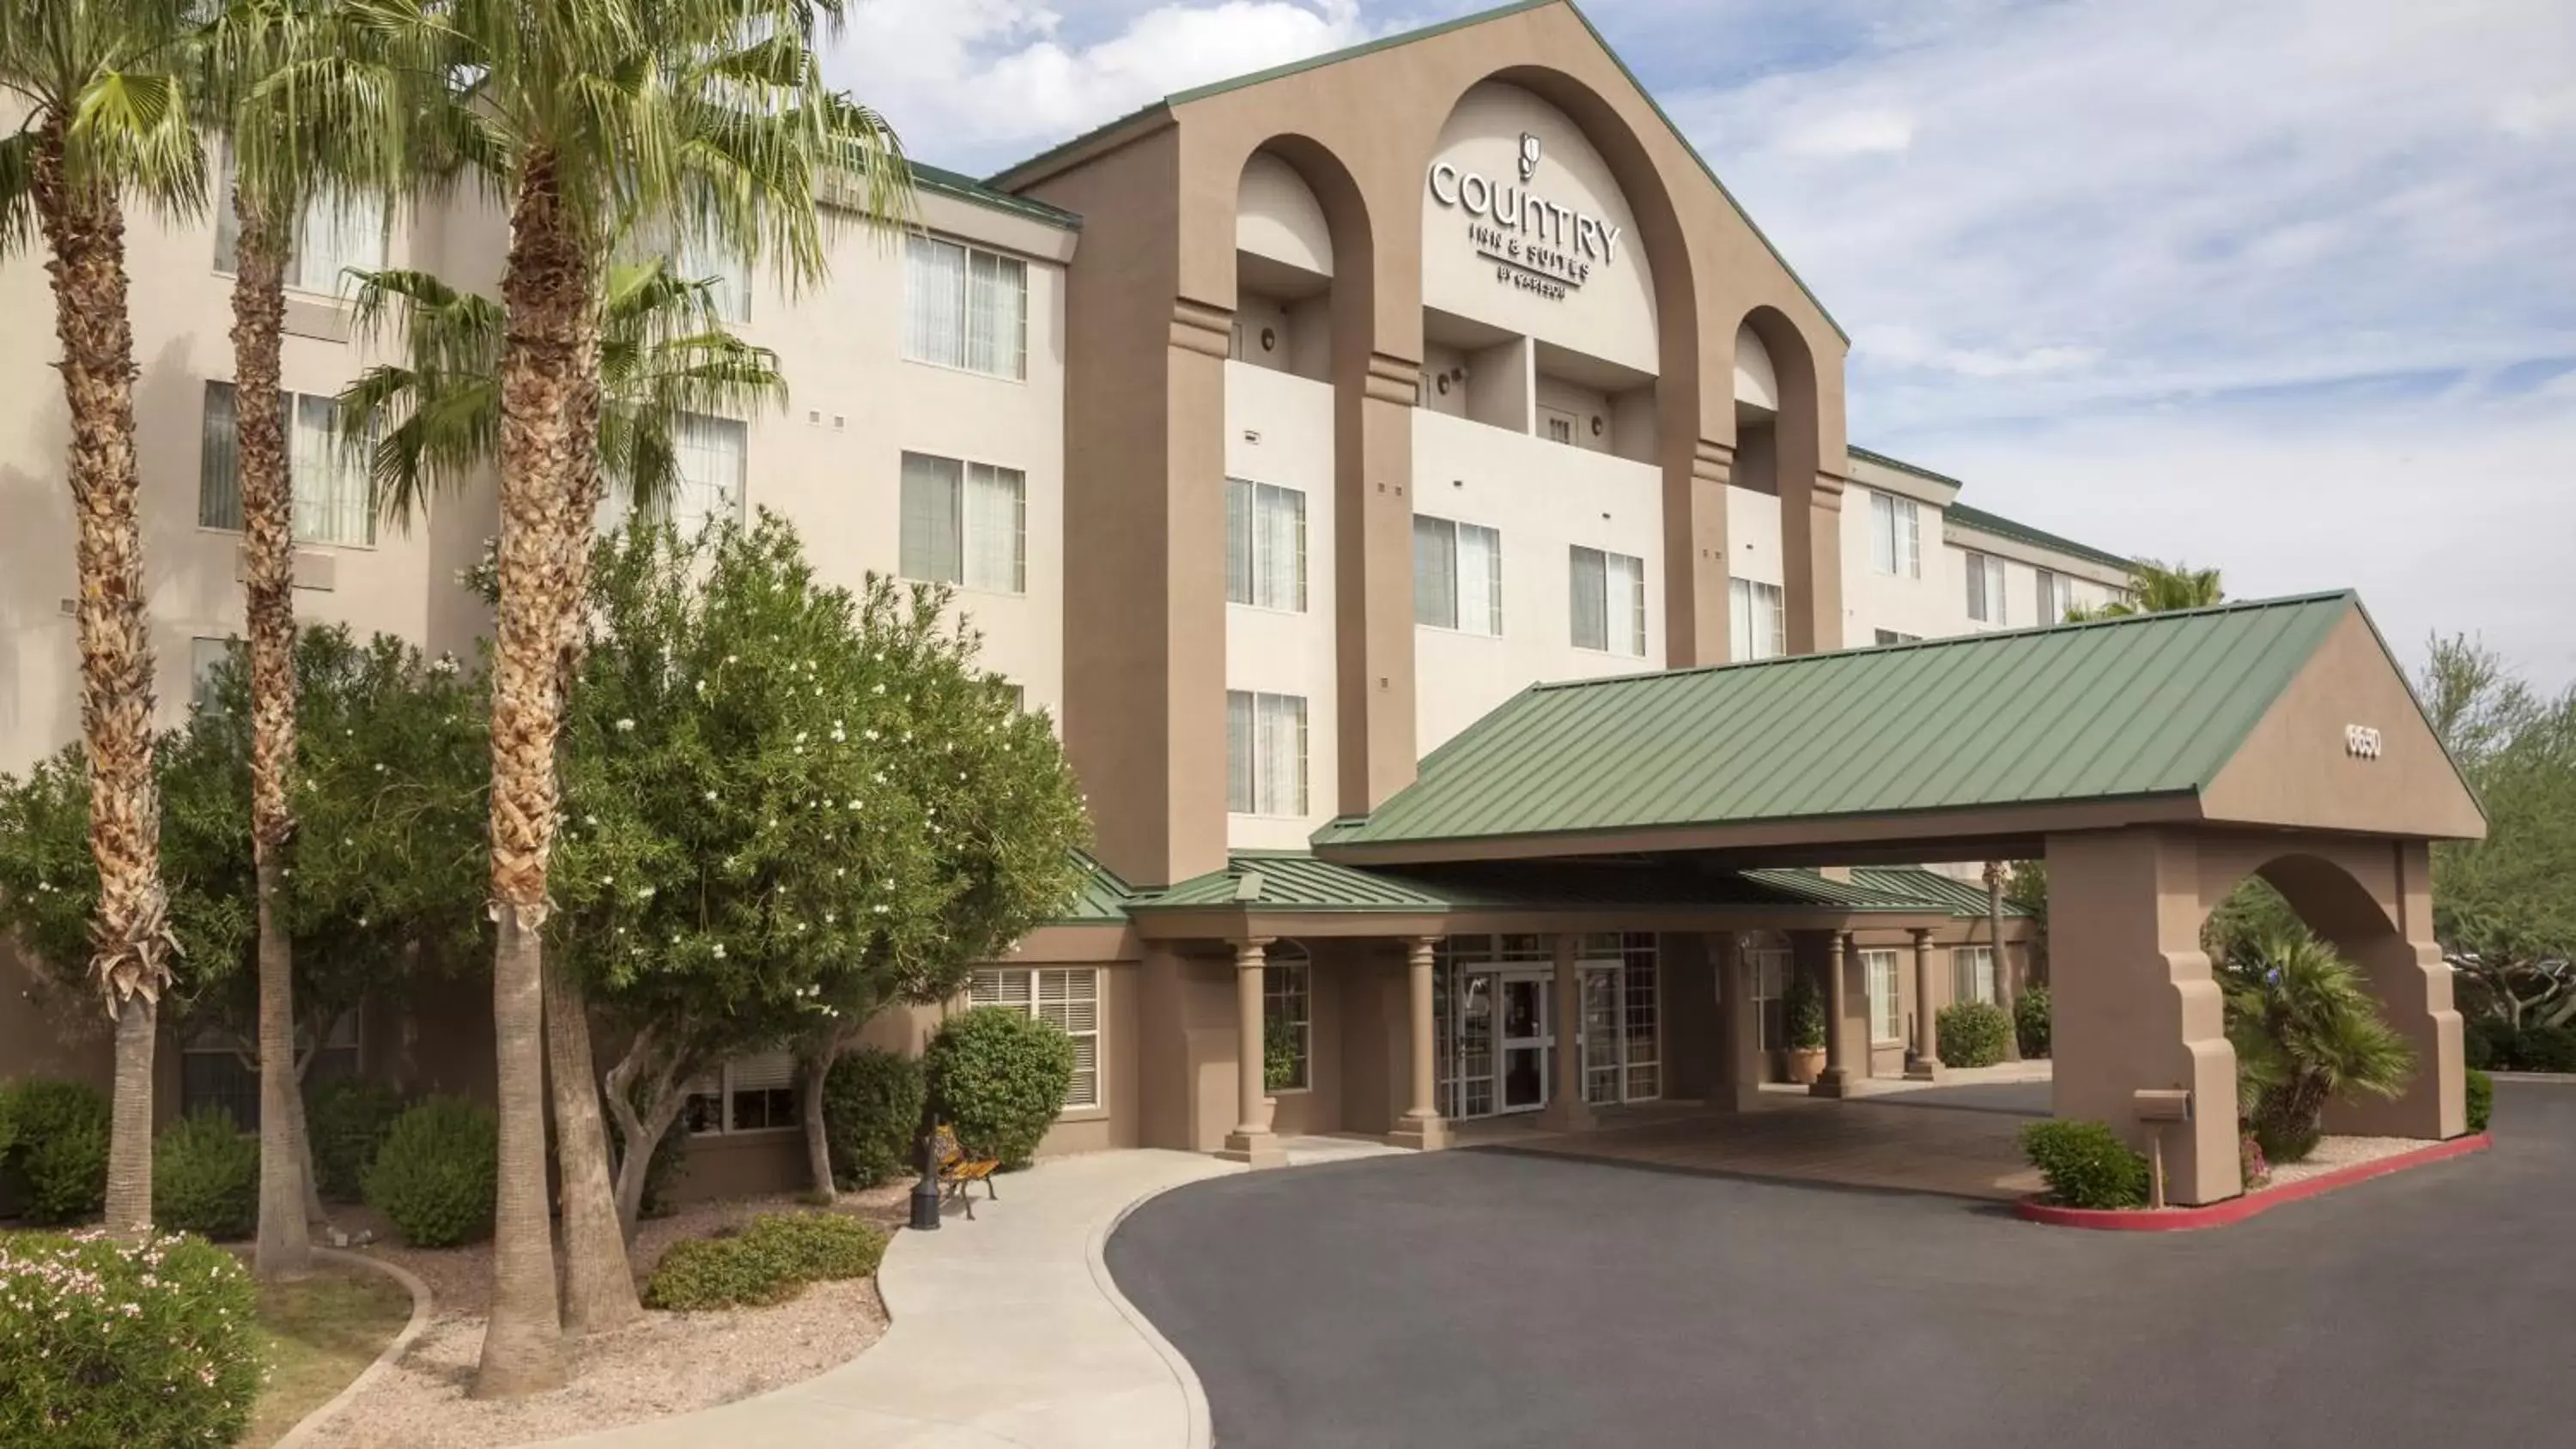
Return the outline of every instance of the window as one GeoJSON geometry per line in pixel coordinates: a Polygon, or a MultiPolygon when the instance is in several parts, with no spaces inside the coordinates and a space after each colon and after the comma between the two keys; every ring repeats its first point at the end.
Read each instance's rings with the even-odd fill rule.
{"type": "Polygon", "coordinates": [[[1022,261],[915,234],[907,239],[908,320],[905,355],[909,359],[1014,380],[1025,378],[1027,291],[1026,266],[1022,261]]]}
{"type": "Polygon", "coordinates": [[[1878,573],[1920,578],[1920,558],[1919,508],[1915,501],[1872,491],[1870,505],[1874,567],[1878,573]]]}
{"type": "Polygon", "coordinates": [[[2048,569],[2035,569],[2037,610],[2035,621],[2042,625],[2063,623],[2074,604],[2071,579],[2048,569]]]}
{"type": "MultiPolygon", "coordinates": [[[[180,1110],[184,1116],[209,1106],[225,1112],[245,1132],[256,1131],[260,1124],[260,1083],[254,1039],[220,1027],[208,1027],[186,1038],[181,1057],[180,1110]]],[[[306,1085],[355,1077],[360,1070],[361,1016],[354,1009],[337,1017],[306,1071],[306,1085]]],[[[310,1032],[299,1026],[295,1039],[299,1053],[311,1047],[310,1032]]]]}
{"type": "Polygon", "coordinates": [[[1874,630],[1874,643],[1878,646],[1886,646],[1921,642],[1922,636],[1883,629],[1874,630]]]}
{"type": "Polygon", "coordinates": [[[1785,654],[1785,614],[1780,586],[1738,578],[1730,580],[1730,605],[1732,644],[1731,659],[1737,662],[1777,657],[1785,654]]]}
{"type": "MultiPolygon", "coordinates": [[[[747,427],[741,420],[682,412],[676,416],[672,439],[676,475],[667,503],[668,519],[684,539],[696,537],[710,522],[740,520],[747,479],[747,427]]],[[[611,492],[602,496],[596,516],[596,526],[605,533],[623,527],[633,514],[631,498],[611,492]]]]}
{"type": "Polygon", "coordinates": [[[1302,948],[1283,944],[1270,950],[1264,970],[1264,1038],[1265,1088],[1271,1092],[1307,1090],[1310,1086],[1311,1017],[1310,961],[1302,948]]]}
{"type": "Polygon", "coordinates": [[[1498,637],[1503,630],[1499,532],[1490,528],[1420,515],[1414,518],[1415,617],[1418,624],[1498,637]]]}
{"type": "Polygon", "coordinates": [[[996,1005],[1022,1011],[1058,1025],[1072,1040],[1075,1050],[1075,1072],[1064,1104],[1067,1109],[1097,1107],[1101,1102],[1099,1040],[1101,1029],[1099,971],[1087,968],[1014,968],[976,970],[970,988],[970,1004],[978,1007],[996,1005]]]}
{"type": "Polygon", "coordinates": [[[1573,415],[1553,409],[1541,408],[1541,414],[1546,436],[1552,442],[1571,445],[1577,441],[1577,420],[1573,415]]]}
{"type": "MultiPolygon", "coordinates": [[[[381,270],[386,260],[386,213],[382,198],[361,194],[317,198],[309,204],[291,246],[283,284],[301,290],[336,294],[342,287],[344,269],[381,270]]],[[[214,266],[216,271],[229,274],[236,270],[240,222],[232,204],[234,160],[229,144],[223,146],[219,162],[220,193],[214,266]]]]}
{"type": "Polygon", "coordinates": [[[1877,1043],[1901,1042],[1903,1038],[1903,1015],[1898,951],[1890,950],[1862,950],[1860,955],[1866,974],[1872,1038],[1877,1043]]]}
{"type": "Polygon", "coordinates": [[[1965,555],[1968,618],[1977,622],[2000,626],[2007,624],[2007,611],[2005,599],[2005,567],[2002,559],[1969,550],[1965,555]]]}
{"type": "Polygon", "coordinates": [[[796,1128],[801,1123],[794,1088],[796,1065],[792,1052],[780,1050],[732,1060],[688,1086],[682,1113],[683,1128],[694,1136],[796,1128]]]}
{"type": "Polygon", "coordinates": [[[1991,946],[1960,945],[1952,948],[1951,953],[1954,972],[1954,1002],[1996,1002],[1997,996],[1993,950],[1991,946]]]}
{"type": "Polygon", "coordinates": [[[1643,559],[1576,546],[1571,549],[1571,595],[1572,645],[1642,658],[1646,652],[1646,608],[1643,559]]]}
{"type": "Polygon", "coordinates": [[[1303,697],[1229,690],[1227,697],[1228,807],[1231,813],[1302,818],[1307,812],[1307,702],[1303,697]]]}
{"type": "Polygon", "coordinates": [[[1306,608],[1306,496],[1299,490],[1230,478],[1226,485],[1228,539],[1227,602],[1302,613],[1306,608]]]}
{"type": "Polygon", "coordinates": [[[233,655],[236,645],[232,639],[199,637],[191,640],[190,665],[190,704],[193,709],[204,709],[212,703],[215,670],[233,655]]]}
{"type": "MultiPolygon", "coordinates": [[[[374,539],[373,495],[364,454],[344,447],[333,433],[334,402],[326,396],[280,394],[286,425],[294,536],[300,542],[372,546],[374,539]]],[[[211,380],[206,383],[201,442],[200,527],[237,531],[242,528],[236,393],[233,383],[211,380]]]]}
{"type": "Polygon", "coordinates": [[[1747,951],[1749,973],[1752,982],[1754,999],[1760,1022],[1760,1045],[1763,1050],[1783,1050],[1788,1046],[1785,1002],[1792,961],[1790,950],[1780,948],[1759,948],[1747,951]]]}
{"type": "Polygon", "coordinates": [[[908,452],[903,455],[901,484],[900,571],[908,578],[994,592],[1019,593],[1025,590],[1025,478],[1021,471],[908,452]]]}

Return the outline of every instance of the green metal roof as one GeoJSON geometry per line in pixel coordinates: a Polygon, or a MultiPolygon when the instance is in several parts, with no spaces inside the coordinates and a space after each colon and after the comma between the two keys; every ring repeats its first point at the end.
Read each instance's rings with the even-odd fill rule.
{"type": "Polygon", "coordinates": [[[1851,458],[1872,463],[1949,486],[1955,489],[1966,487],[1961,480],[1897,458],[1854,444],[1847,444],[1846,451],[1851,458]]]}
{"type": "Polygon", "coordinates": [[[2101,563],[2125,572],[2134,569],[2136,560],[2073,541],[1964,504],[1953,503],[1945,509],[1945,521],[2016,541],[2101,563]]]}
{"type": "Polygon", "coordinates": [[[1085,852],[1075,850],[1074,857],[1081,877],[1074,900],[1050,923],[1060,925],[1122,924],[1127,920],[1127,909],[1137,893],[1116,875],[1085,852]]]}
{"type": "Polygon", "coordinates": [[[1030,198],[997,189],[969,176],[914,160],[910,167],[916,187],[946,194],[969,202],[1020,215],[1045,224],[1069,230],[1079,230],[1083,222],[1079,214],[1030,198]]]}
{"type": "Polygon", "coordinates": [[[1070,139],[993,174],[987,181],[995,187],[1009,187],[1011,179],[1152,115],[1189,102],[1412,43],[1548,5],[1562,4],[1572,12],[1730,206],[1846,345],[1851,337],[1759,225],[1588,17],[1573,0],[1514,0],[1499,6],[1262,70],[1177,92],[1070,139]]]}
{"type": "Polygon", "coordinates": [[[1225,867],[1139,898],[1128,909],[1137,912],[1242,908],[1271,913],[1436,913],[1456,911],[1742,908],[1809,909],[1820,907],[1856,912],[1921,914],[1947,910],[1947,906],[1898,892],[1828,880],[1814,872],[1799,870],[1707,872],[1635,864],[1558,862],[1393,870],[1342,865],[1299,851],[1234,851],[1225,867]]]}
{"type": "MultiPolygon", "coordinates": [[[[1917,901],[1930,908],[1945,909],[1954,916],[1981,919],[1989,915],[1989,901],[1984,887],[1923,867],[1862,867],[1854,867],[1851,872],[1855,883],[1890,896],[1917,901]]],[[[2005,916],[2019,918],[2029,913],[2008,899],[2002,904],[2005,916]]]]}
{"type": "Polygon", "coordinates": [[[1417,780],[1366,817],[1333,822],[1314,837],[1321,848],[1799,820],[1984,806],[2177,795],[2204,790],[2271,704],[2357,600],[2342,592],[1680,671],[1530,687],[1424,758],[1417,780]]]}

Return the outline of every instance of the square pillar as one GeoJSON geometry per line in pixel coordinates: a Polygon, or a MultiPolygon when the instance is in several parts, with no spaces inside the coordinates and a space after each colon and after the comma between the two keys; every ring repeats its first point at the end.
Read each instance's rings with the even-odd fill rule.
{"type": "Polygon", "coordinates": [[[1271,1129],[1272,1104],[1266,1091],[1264,1039],[1264,977],[1268,938],[1250,938],[1234,942],[1237,992],[1237,1126],[1226,1138],[1218,1157],[1258,1167],[1284,1165],[1285,1158],[1271,1129]]]}
{"type": "Polygon", "coordinates": [[[1581,984],[1577,961],[1577,936],[1561,933],[1552,938],[1554,965],[1551,1006],[1553,1043],[1550,1100],[1537,1119],[1544,1130],[1569,1132],[1589,1130],[1597,1124],[1593,1112],[1583,1100],[1579,1033],[1581,1018],[1581,984]]]}
{"type": "Polygon", "coordinates": [[[1706,1100],[1739,1112],[1753,1109],[1759,1104],[1763,1059],[1751,961],[1738,933],[1710,936],[1710,948],[1716,959],[1723,1041],[1723,1078],[1713,1086],[1706,1100]]]}
{"type": "MultiPolygon", "coordinates": [[[[1866,1057],[1868,1029],[1865,1022],[1856,1024],[1849,1016],[1855,996],[1850,976],[1858,966],[1858,954],[1851,934],[1845,932],[1833,934],[1827,969],[1827,1064],[1810,1090],[1813,1096],[1833,1098],[1852,1096],[1868,1075],[1866,1057]]],[[[1865,983],[1858,997],[1865,1001],[1865,983]]]]}
{"type": "Polygon", "coordinates": [[[1408,1039],[1406,1108],[1388,1139],[1392,1144],[1424,1151],[1438,1150],[1450,1145],[1450,1131],[1436,1109],[1436,1045],[1434,1029],[1436,939],[1415,938],[1407,942],[1407,1009],[1405,1023],[1408,1039]]]}
{"type": "Polygon", "coordinates": [[[1913,1052],[1905,1073],[1909,1080],[1938,1082],[1943,1079],[1944,1070],[1937,1057],[1937,1015],[1941,1003],[1935,994],[1935,977],[1932,932],[1927,929],[1916,929],[1911,932],[1914,955],[1915,977],[1915,1012],[1913,1052]]]}

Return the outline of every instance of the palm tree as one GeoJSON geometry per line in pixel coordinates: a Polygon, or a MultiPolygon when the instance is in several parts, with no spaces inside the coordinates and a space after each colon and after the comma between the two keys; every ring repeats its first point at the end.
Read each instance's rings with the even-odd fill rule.
{"type": "Polygon", "coordinates": [[[402,66],[378,52],[380,34],[333,0],[229,0],[197,38],[210,121],[226,135],[233,179],[229,201],[237,221],[232,332],[252,724],[251,822],[257,898],[261,1169],[255,1271],[264,1280],[299,1276],[310,1268],[308,1209],[319,1197],[306,1180],[301,1104],[295,1071],[292,947],[277,910],[288,838],[296,723],[293,585],[293,496],[279,388],[285,273],[298,225],[309,212],[399,190],[409,168],[402,66]]]}
{"type": "Polygon", "coordinates": [[[2229,962],[2224,976],[2228,1034],[2239,1059],[2240,1103],[2267,1158],[2275,1163],[2307,1157],[2319,1138],[2323,1110],[2331,1099],[2356,1093],[2392,1098],[2403,1090],[2416,1065],[2412,1048],[2382,1017],[2356,966],[2301,927],[2267,931],[2243,962],[2229,962]]]}
{"type": "Polygon", "coordinates": [[[0,138],[0,256],[39,236],[47,253],[70,434],[66,474],[76,517],[83,726],[90,794],[90,846],[100,877],[91,966],[115,1025],[115,1076],[105,1224],[120,1237],[145,1234],[151,1218],[152,1077],[158,1002],[173,946],[159,856],[152,745],[153,673],[140,538],[132,388],[136,373],[124,257],[124,207],[129,195],[170,214],[193,214],[203,206],[205,162],[178,62],[195,6],[191,0],[0,0],[0,92],[27,111],[16,130],[0,138]]]}
{"type": "MultiPolygon", "coordinates": [[[[676,434],[689,414],[741,417],[785,399],[785,385],[769,351],[745,343],[726,330],[715,303],[715,280],[681,278],[666,257],[611,264],[601,311],[598,434],[570,510],[588,519],[611,485],[641,513],[665,509],[678,484],[676,434]]],[[[403,523],[490,462],[501,419],[499,364],[504,345],[504,309],[488,297],[456,290],[427,272],[391,270],[357,274],[356,312],[361,332],[376,332],[399,314],[404,323],[404,361],[371,368],[340,395],[340,435],[367,450],[371,475],[389,516],[403,523]]],[[[579,982],[549,955],[542,972],[544,1031],[562,1185],[566,1271],[565,1325],[577,1334],[615,1328],[640,1316],[610,1174],[586,1004],[579,982]]],[[[569,688],[580,632],[575,611],[557,655],[557,691],[569,688]]],[[[587,529],[568,534],[565,566],[580,591],[588,568],[587,529]]]]}
{"type": "Polygon", "coordinates": [[[2067,621],[2125,617],[2214,606],[2225,600],[2220,570],[2194,569],[2182,564],[2168,565],[2152,560],[2139,560],[2133,564],[2127,596],[2097,607],[2078,606],[2067,611],[2067,621]]]}
{"type": "Polygon", "coordinates": [[[473,1391],[486,1397],[538,1391],[563,1380],[544,1154],[542,927],[557,808],[553,754],[561,722],[561,657],[580,598],[578,575],[598,432],[603,277],[622,220],[669,217],[683,239],[767,263],[791,287],[819,279],[826,261],[819,203],[828,198],[871,218],[891,215],[908,179],[894,137],[879,117],[824,87],[813,47],[818,26],[840,24],[841,0],[375,0],[375,22],[412,28],[439,44],[454,103],[438,108],[439,149],[510,210],[511,238],[500,287],[505,338],[495,371],[500,418],[491,430],[501,489],[492,719],[491,912],[497,924],[493,989],[500,1126],[493,1305],[473,1391]]]}

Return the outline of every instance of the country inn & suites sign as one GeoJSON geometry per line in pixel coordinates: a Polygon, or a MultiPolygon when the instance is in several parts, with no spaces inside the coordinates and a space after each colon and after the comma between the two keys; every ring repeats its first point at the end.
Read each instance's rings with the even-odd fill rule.
{"type": "Polygon", "coordinates": [[[1433,164],[1428,173],[1429,194],[1442,206],[1466,212],[1468,236],[1477,253],[1495,262],[1497,281],[1559,300],[1589,280],[1596,265],[1614,265],[1623,228],[1584,212],[1549,201],[1531,186],[1541,159],[1541,141],[1535,134],[1523,132],[1519,139],[1517,182],[1492,178],[1444,160],[1433,164]]]}

